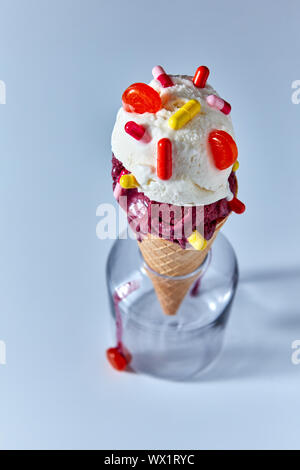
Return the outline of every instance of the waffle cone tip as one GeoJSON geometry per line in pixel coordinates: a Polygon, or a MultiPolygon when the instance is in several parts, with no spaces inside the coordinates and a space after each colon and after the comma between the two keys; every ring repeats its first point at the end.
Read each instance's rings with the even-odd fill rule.
{"type": "Polygon", "coordinates": [[[190,276],[187,275],[194,273],[204,262],[209,251],[221,228],[228,218],[225,218],[217,227],[213,236],[207,243],[205,249],[201,251],[193,250],[185,250],[181,248],[179,244],[148,234],[146,238],[140,242],[138,244],[146,265],[146,270],[148,275],[151,280],[162,309],[166,315],[175,315],[190,288],[196,280],[201,274],[201,270],[190,276]],[[183,276],[188,276],[182,279],[177,278],[183,276]]]}

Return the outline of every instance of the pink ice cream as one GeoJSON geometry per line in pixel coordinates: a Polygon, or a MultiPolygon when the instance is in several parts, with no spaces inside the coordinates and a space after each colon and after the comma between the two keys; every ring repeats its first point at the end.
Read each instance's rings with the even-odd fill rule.
{"type": "MultiPolygon", "coordinates": [[[[156,221],[153,215],[153,205],[161,204],[155,201],[151,201],[144,193],[138,191],[138,189],[123,189],[118,183],[121,173],[125,174],[129,173],[124,167],[122,163],[113,155],[112,162],[112,173],[114,194],[123,209],[127,212],[128,222],[137,235],[140,240],[149,233],[179,244],[184,250],[188,242],[188,238],[197,227],[196,220],[196,214],[199,206],[190,207],[178,206],[175,214],[171,212],[170,217],[165,221],[161,215],[156,221]],[[191,220],[191,224],[186,224],[188,216],[191,220]],[[185,233],[187,225],[190,233],[185,233]],[[182,234],[178,238],[178,233],[182,234]]],[[[206,240],[211,239],[215,231],[217,224],[231,213],[228,200],[224,198],[216,202],[201,207],[204,219],[204,236],[206,240]]],[[[236,195],[237,189],[237,181],[234,171],[229,176],[228,182],[232,193],[236,195]]]]}

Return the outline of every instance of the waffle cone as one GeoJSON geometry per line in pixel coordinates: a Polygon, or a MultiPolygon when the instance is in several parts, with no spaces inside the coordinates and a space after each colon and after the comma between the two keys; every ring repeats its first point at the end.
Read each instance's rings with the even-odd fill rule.
{"type": "Polygon", "coordinates": [[[186,276],[192,273],[199,268],[204,261],[217,235],[227,219],[226,217],[217,227],[213,236],[208,242],[206,247],[203,251],[189,250],[184,250],[177,244],[149,234],[142,242],[138,242],[140,250],[146,263],[152,270],[146,269],[147,273],[151,280],[163,311],[167,315],[175,315],[183,300],[191,286],[201,273],[199,271],[193,276],[189,276],[182,279],[176,279],[179,277],[186,276]],[[165,278],[158,275],[166,276],[165,278]]]}

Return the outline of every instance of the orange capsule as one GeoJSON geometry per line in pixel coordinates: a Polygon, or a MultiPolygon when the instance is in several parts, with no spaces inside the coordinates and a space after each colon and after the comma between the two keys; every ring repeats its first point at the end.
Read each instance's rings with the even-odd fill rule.
{"type": "Polygon", "coordinates": [[[172,143],[169,138],[164,138],[159,141],[157,147],[157,176],[162,180],[167,180],[171,178],[172,174],[172,143]]]}
{"type": "Polygon", "coordinates": [[[153,88],[146,84],[142,83],[135,83],[126,89],[122,97],[122,101],[123,107],[125,111],[135,113],[142,114],[147,112],[150,113],[154,113],[158,112],[162,108],[162,104],[160,96],[153,88]]]}
{"type": "Polygon", "coordinates": [[[204,88],[206,85],[207,80],[210,72],[207,66],[201,66],[199,67],[198,67],[195,73],[193,80],[194,85],[198,88],[204,88]]]}
{"type": "Polygon", "coordinates": [[[220,170],[224,170],[228,168],[236,162],[238,155],[238,150],[235,142],[231,135],[226,132],[222,130],[214,130],[209,133],[208,139],[208,143],[209,149],[213,159],[215,166],[220,170]]]}

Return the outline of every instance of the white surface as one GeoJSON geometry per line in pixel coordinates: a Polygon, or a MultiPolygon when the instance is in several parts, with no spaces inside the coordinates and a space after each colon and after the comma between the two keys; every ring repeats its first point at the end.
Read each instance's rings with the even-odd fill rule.
{"type": "Polygon", "coordinates": [[[299,130],[300,106],[292,103],[292,81],[299,79],[299,1],[252,1],[250,5],[233,0],[210,3],[198,1],[173,2],[172,12],[166,2],[153,0],[145,13],[136,0],[129,2],[89,0],[43,0],[2,0],[0,6],[2,25],[0,31],[1,79],[7,84],[7,105],[0,105],[0,196],[1,220],[0,243],[0,338],[7,344],[7,366],[0,366],[0,448],[298,448],[300,367],[291,364],[291,342],[300,338],[300,251],[299,247],[300,153],[299,130]],[[206,64],[211,70],[210,82],[233,107],[232,113],[240,154],[239,182],[241,199],[247,203],[246,215],[232,217],[224,229],[238,253],[242,279],[228,331],[227,345],[219,365],[199,384],[174,384],[112,371],[104,358],[105,348],[110,345],[104,266],[111,242],[96,239],[96,207],[102,202],[113,202],[110,178],[110,135],[123,88],[136,81],[149,81],[152,67],[158,62],[172,73],[183,72],[192,74],[198,65],[206,64]],[[179,41],[165,36],[165,18],[184,32],[179,41]]]}

